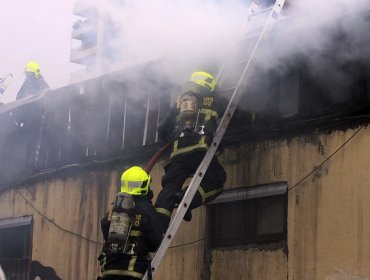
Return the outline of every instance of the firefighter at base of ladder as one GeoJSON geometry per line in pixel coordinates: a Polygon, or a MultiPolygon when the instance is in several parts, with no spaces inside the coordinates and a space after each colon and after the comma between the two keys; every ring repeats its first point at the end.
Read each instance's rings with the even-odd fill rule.
{"type": "Polygon", "coordinates": [[[41,91],[44,90],[49,89],[49,86],[44,79],[40,71],[39,66],[35,61],[30,61],[26,66],[24,72],[26,76],[26,78],[20,89],[17,94],[16,97],[17,100],[25,97],[37,94],[41,91]]]}
{"type": "Polygon", "coordinates": [[[134,166],[124,171],[121,177],[121,192],[117,194],[116,199],[110,212],[105,215],[101,222],[102,231],[105,242],[101,253],[98,259],[100,261],[102,277],[97,279],[114,280],[127,280],[142,279],[146,271],[150,272],[150,257],[149,252],[155,252],[159,246],[163,237],[164,231],[161,227],[159,218],[151,201],[153,194],[150,188],[151,177],[140,167],[134,166]]]}
{"type": "MultiPolygon", "coordinates": [[[[156,210],[160,215],[163,226],[167,228],[169,224],[173,210],[181,201],[187,189],[182,187],[185,182],[196,170],[202,161],[213,139],[213,136],[217,128],[219,119],[221,118],[228,104],[228,100],[224,97],[219,95],[220,90],[213,75],[206,72],[198,71],[192,73],[190,81],[185,84],[177,101],[177,106],[172,106],[170,110],[158,127],[158,134],[161,139],[165,141],[173,141],[172,152],[170,156],[170,161],[164,168],[166,173],[162,178],[162,189],[159,194],[155,204],[156,210]]],[[[212,160],[192,201],[184,217],[184,221],[190,221],[192,217],[191,210],[204,204],[213,199],[222,192],[226,177],[224,169],[215,155],[212,160]]]]}

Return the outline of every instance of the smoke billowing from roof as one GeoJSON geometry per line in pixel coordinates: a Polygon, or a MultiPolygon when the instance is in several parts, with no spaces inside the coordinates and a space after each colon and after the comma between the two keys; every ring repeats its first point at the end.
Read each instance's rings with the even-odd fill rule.
{"type": "MultiPolygon", "coordinates": [[[[99,10],[104,14],[108,14],[119,28],[119,32],[110,43],[120,54],[121,58],[119,65],[121,67],[128,66],[165,57],[174,66],[170,71],[174,78],[177,72],[212,64],[211,68],[222,59],[241,28],[241,23],[246,14],[248,2],[240,0],[222,0],[216,1],[182,0],[175,1],[167,0],[154,0],[150,1],[136,0],[134,1],[120,1],[110,6],[104,1],[104,5],[97,3],[99,10]]],[[[181,77],[181,81],[188,78],[188,72],[185,77],[181,77]]]]}
{"type": "MultiPolygon", "coordinates": [[[[137,0],[133,1],[116,1],[110,4],[96,2],[100,11],[110,17],[115,23],[118,28],[119,32],[110,43],[120,54],[119,68],[141,63],[165,57],[168,66],[161,64],[159,71],[163,71],[176,82],[182,82],[187,79],[190,72],[194,69],[201,68],[215,72],[230,48],[238,38],[249,6],[250,2],[239,0],[210,0],[206,1],[194,0],[156,0],[150,1],[137,0]]],[[[343,69],[342,65],[356,60],[361,61],[369,61],[369,13],[365,13],[370,7],[369,0],[330,0],[326,1],[316,0],[288,0],[282,14],[291,18],[278,24],[267,44],[261,47],[258,62],[260,68],[283,73],[304,59],[307,68],[315,79],[325,77],[325,82],[333,89],[335,85],[342,86],[348,79],[348,69],[343,69]]]]}
{"type": "Polygon", "coordinates": [[[293,66],[303,62],[307,70],[313,78],[323,83],[331,97],[336,98],[337,91],[341,88],[349,85],[355,71],[360,70],[351,68],[354,63],[365,68],[369,66],[370,54],[369,44],[370,40],[370,0],[331,0],[327,1],[313,0],[297,0],[290,4],[288,0],[286,15],[292,17],[278,24],[270,42],[262,48],[259,58],[259,66],[265,69],[283,73],[293,66]]]}
{"type": "MultiPolygon", "coordinates": [[[[277,31],[281,40],[274,40],[273,52],[267,57],[270,63],[266,63],[266,66],[278,64],[278,60],[286,59],[292,56],[299,55],[315,58],[326,53],[330,53],[333,43],[337,45],[342,45],[341,52],[336,55],[339,59],[346,61],[356,59],[362,59],[368,57],[369,48],[365,48],[364,44],[369,38],[368,25],[370,21],[370,1],[366,0],[332,0],[328,1],[312,0],[307,5],[307,1],[301,0],[297,0],[289,11],[292,16],[292,18],[283,23],[277,31]]],[[[275,39],[278,39],[276,35],[275,39]]]]}

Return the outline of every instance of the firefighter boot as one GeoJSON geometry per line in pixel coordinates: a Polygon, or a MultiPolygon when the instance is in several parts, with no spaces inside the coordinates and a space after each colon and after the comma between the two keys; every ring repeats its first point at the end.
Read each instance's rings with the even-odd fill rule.
{"type": "MultiPolygon", "coordinates": [[[[175,204],[175,208],[177,208],[179,204],[180,204],[185,193],[184,191],[181,191],[174,194],[176,200],[175,204]]],[[[190,222],[192,218],[192,214],[190,209],[188,209],[185,214],[183,218],[185,222],[190,222]]]]}

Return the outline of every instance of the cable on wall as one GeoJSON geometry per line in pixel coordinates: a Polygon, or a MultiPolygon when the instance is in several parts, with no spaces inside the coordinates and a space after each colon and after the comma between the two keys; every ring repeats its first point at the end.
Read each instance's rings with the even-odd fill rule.
{"type": "Polygon", "coordinates": [[[103,243],[87,238],[79,234],[69,230],[65,229],[56,223],[45,215],[32,204],[19,190],[16,190],[16,193],[20,195],[26,202],[26,203],[30,205],[31,208],[43,218],[64,232],[68,233],[82,239],[87,241],[93,243],[100,245],[103,245],[103,243]]]}
{"type": "Polygon", "coordinates": [[[288,188],[288,192],[295,188],[302,182],[315,172],[320,168],[328,161],[338,152],[342,149],[343,149],[345,145],[349,142],[364,128],[366,124],[363,124],[360,128],[356,130],[352,136],[350,137],[340,146],[328,157],[317,166],[310,172],[299,180],[299,181],[292,186],[293,187],[288,188]]]}

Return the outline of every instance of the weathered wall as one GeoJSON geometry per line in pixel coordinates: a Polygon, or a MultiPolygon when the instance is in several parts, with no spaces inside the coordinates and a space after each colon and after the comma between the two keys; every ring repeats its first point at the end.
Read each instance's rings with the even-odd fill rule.
{"type": "Polygon", "coordinates": [[[67,176],[63,179],[50,180],[0,193],[0,218],[17,217],[24,215],[33,215],[33,223],[32,260],[40,262],[43,266],[52,268],[61,279],[96,279],[99,268],[97,257],[101,251],[102,235],[100,229],[100,220],[107,211],[109,202],[113,202],[115,194],[118,190],[120,174],[117,170],[108,170],[82,171],[78,175],[67,176]],[[27,203],[22,196],[26,198],[31,204],[27,203]],[[74,233],[83,237],[77,236],[74,233]]]}
{"type": "Polygon", "coordinates": [[[251,249],[247,250],[232,250],[222,251],[214,250],[212,253],[211,280],[228,279],[269,279],[280,280],[287,279],[286,272],[287,267],[286,256],[282,249],[273,251],[266,251],[255,249],[251,249]]]}
{"type": "MultiPolygon", "coordinates": [[[[317,172],[291,191],[289,198],[288,244],[289,248],[289,273],[290,279],[370,279],[370,174],[369,170],[370,162],[370,155],[368,146],[370,142],[370,129],[366,128],[361,131],[342,149],[337,153],[317,172]]],[[[290,178],[291,185],[298,181],[303,175],[307,174],[309,170],[331,154],[346,141],[355,132],[352,130],[345,133],[339,132],[334,133],[327,137],[320,137],[320,144],[315,147],[308,147],[307,153],[312,153],[311,168],[308,162],[299,159],[306,159],[298,154],[295,163],[295,177],[290,178]],[[299,172],[298,165],[302,166],[302,170],[308,170],[303,173],[299,172]]]]}
{"type": "MultiPolygon", "coordinates": [[[[292,280],[321,279],[327,280],[338,279],[370,279],[370,192],[368,188],[370,181],[369,169],[370,163],[370,155],[367,146],[370,142],[370,128],[364,128],[346,145],[323,165],[320,169],[289,191],[288,208],[288,255],[282,249],[268,250],[247,249],[231,250],[215,250],[210,252],[211,260],[210,271],[212,280],[221,279],[288,279],[292,280]]],[[[32,258],[47,266],[54,268],[58,276],[64,279],[94,279],[99,269],[96,259],[102,246],[82,239],[60,229],[39,215],[18,193],[19,191],[43,214],[65,229],[96,241],[102,241],[99,225],[99,220],[104,214],[117,189],[119,171],[109,170],[86,171],[68,178],[49,180],[15,190],[11,190],[0,194],[0,218],[14,217],[32,214],[34,218],[32,258]]],[[[226,188],[263,184],[287,180],[289,187],[293,186],[341,146],[356,130],[349,130],[345,132],[338,131],[328,134],[313,135],[280,141],[270,141],[227,148],[220,158],[228,173],[226,188]]],[[[189,223],[183,223],[154,279],[174,280],[179,279],[202,279],[203,272],[208,270],[204,261],[205,231],[205,206],[194,212],[193,220],[189,223]]],[[[158,193],[160,178],[163,173],[161,165],[157,165],[152,172],[154,191],[158,193]]]]}
{"type": "MultiPolygon", "coordinates": [[[[121,171],[129,165],[129,162],[125,167],[103,168],[87,171],[81,170],[70,175],[66,174],[56,176],[56,179],[42,181],[36,184],[16,188],[0,193],[0,218],[18,217],[25,215],[33,215],[33,221],[32,260],[40,262],[43,266],[52,268],[61,279],[96,279],[100,269],[97,259],[101,249],[103,240],[100,228],[100,220],[107,211],[109,203],[113,201],[116,193],[119,189],[121,171]],[[26,197],[28,204],[22,196],[26,197]]],[[[161,165],[156,165],[151,172],[153,180],[152,186],[155,194],[159,191],[160,181],[163,171],[161,165]]]]}
{"type": "Polygon", "coordinates": [[[184,222],[181,224],[178,232],[166,254],[154,278],[160,280],[173,280],[177,279],[181,280],[194,279],[201,279],[204,267],[203,259],[204,251],[205,225],[204,227],[205,215],[205,208],[201,207],[193,212],[193,217],[191,223],[184,222]]]}
{"type": "MultiPolygon", "coordinates": [[[[315,279],[370,279],[370,192],[368,188],[370,181],[370,155],[368,146],[370,142],[370,128],[364,128],[357,135],[315,172],[299,184],[289,191],[288,214],[288,258],[279,251],[251,253],[251,250],[232,252],[213,252],[212,279],[222,279],[223,271],[230,271],[230,263],[222,260],[232,259],[233,253],[246,261],[234,263],[235,270],[246,271],[241,277],[238,273],[235,279],[288,279],[315,279]],[[266,261],[264,271],[260,270],[259,255],[266,261]],[[271,278],[266,273],[266,269],[275,277],[271,278]],[[289,269],[284,271],[281,267],[289,269]]],[[[296,138],[289,141],[280,141],[260,143],[226,150],[222,158],[228,174],[227,188],[257,185],[287,180],[289,187],[292,187],[339,148],[347,140],[355,133],[356,129],[343,132],[339,131],[328,134],[314,135],[296,138]]]]}

